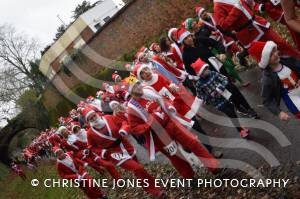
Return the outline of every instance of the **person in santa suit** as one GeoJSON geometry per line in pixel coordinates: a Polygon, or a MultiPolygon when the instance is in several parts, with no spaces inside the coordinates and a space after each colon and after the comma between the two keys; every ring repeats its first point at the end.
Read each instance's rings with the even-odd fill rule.
{"type": "MultiPolygon", "coordinates": [[[[195,37],[188,31],[184,28],[179,28],[177,34],[179,39],[178,42],[182,43],[184,47],[183,54],[183,61],[185,66],[186,72],[188,72],[190,76],[188,77],[193,80],[194,78],[192,77],[196,76],[195,72],[191,66],[196,60],[200,58],[206,62],[210,64],[210,69],[221,73],[227,77],[229,77],[229,75],[220,59],[222,55],[222,57],[227,56],[224,54],[218,54],[219,58],[214,55],[212,51],[212,49],[216,47],[220,47],[218,44],[218,42],[210,38],[204,37],[195,37]]],[[[224,51],[220,48],[218,49],[219,53],[224,51]]]]}
{"type": "MultiPolygon", "coordinates": [[[[196,13],[199,18],[199,22],[204,25],[211,30],[211,34],[213,32],[219,33],[218,34],[220,37],[221,41],[225,48],[229,50],[230,52],[235,53],[239,52],[240,50],[236,43],[234,39],[235,39],[234,36],[232,37],[225,35],[217,28],[217,25],[213,17],[213,14],[211,13],[206,12],[206,9],[202,7],[196,7],[195,9],[196,13]]],[[[192,25],[193,24],[189,25],[192,26],[192,25]]]]}
{"type": "Polygon", "coordinates": [[[77,151],[73,151],[75,156],[79,159],[83,161],[89,166],[97,171],[97,172],[102,173],[103,171],[103,167],[109,172],[113,179],[117,179],[116,180],[120,178],[120,174],[119,173],[111,162],[103,160],[97,155],[93,153],[88,149],[87,138],[87,133],[85,129],[81,129],[79,125],[80,124],[75,122],[71,124],[72,132],[72,133],[74,133],[69,136],[67,141],[68,143],[77,147],[77,151]]]}
{"type": "Polygon", "coordinates": [[[190,165],[182,155],[178,149],[179,144],[186,150],[190,151],[192,153],[207,167],[210,172],[215,173],[220,162],[214,158],[199,142],[197,136],[193,135],[188,129],[175,120],[172,116],[176,110],[173,106],[160,96],[152,87],[142,86],[140,82],[138,81],[131,85],[129,90],[132,95],[132,99],[128,102],[128,121],[131,128],[131,133],[140,136],[146,136],[146,145],[149,151],[151,161],[155,160],[155,150],[162,152],[168,158],[179,173],[185,178],[193,178],[194,173],[190,165]]]}
{"type": "Polygon", "coordinates": [[[137,64],[134,69],[134,72],[138,79],[144,83],[144,85],[150,86],[156,90],[160,95],[165,97],[171,101],[173,106],[176,108],[176,111],[179,115],[179,120],[182,124],[191,128],[200,133],[200,139],[205,142],[204,147],[205,146],[209,152],[214,153],[214,157],[221,157],[221,153],[216,151],[212,152],[212,148],[209,144],[209,142],[206,138],[206,132],[202,128],[196,116],[200,107],[202,104],[202,100],[194,96],[185,90],[186,89],[182,86],[172,83],[161,75],[153,72],[147,65],[143,65],[137,64]],[[187,125],[186,124],[187,122],[192,123],[187,125]],[[189,119],[181,119],[181,117],[189,119]]]}
{"type": "Polygon", "coordinates": [[[292,62],[284,59],[280,59],[279,52],[276,44],[272,41],[267,42],[254,42],[249,50],[249,54],[253,56],[259,63],[259,67],[263,70],[262,85],[262,95],[263,103],[273,114],[278,116],[282,120],[286,121],[291,117],[280,108],[280,102],[282,98],[290,112],[300,119],[300,61],[296,61],[292,62]]]}
{"type": "MultiPolygon", "coordinates": [[[[234,53],[237,57],[240,65],[243,66],[248,66],[248,61],[247,63],[246,56],[249,56],[248,55],[247,51],[238,45],[236,35],[231,33],[232,32],[221,32],[221,30],[219,30],[212,13],[208,13],[205,8],[201,7],[195,7],[196,13],[199,18],[199,23],[211,30],[211,34],[209,36],[212,34],[217,36],[212,36],[215,37],[220,38],[220,39],[224,46],[226,50],[226,52],[231,58],[234,53]]],[[[201,36],[201,32],[200,31],[196,33],[196,37],[197,36],[198,33],[200,37],[201,36]]]]}
{"type": "Polygon", "coordinates": [[[82,165],[81,161],[75,157],[73,155],[71,152],[65,153],[62,149],[55,147],[54,151],[57,157],[56,167],[58,172],[59,176],[64,179],[75,180],[80,184],[80,187],[84,192],[89,199],[107,199],[107,198],[98,186],[89,186],[90,182],[92,184],[93,179],[87,172],[82,165]]]}
{"type": "Polygon", "coordinates": [[[271,40],[277,43],[279,49],[283,55],[300,58],[300,53],[290,45],[282,38],[270,27],[270,23],[265,19],[259,16],[255,15],[252,9],[253,4],[253,0],[214,0],[214,18],[220,30],[227,31],[229,32],[234,31],[239,41],[245,48],[249,48],[252,42],[257,41],[266,41],[271,40]]]}
{"type": "Polygon", "coordinates": [[[83,114],[86,120],[90,125],[90,127],[87,132],[88,145],[91,150],[102,158],[106,160],[110,161],[114,164],[128,171],[132,171],[137,178],[143,180],[143,189],[147,192],[154,196],[158,197],[163,198],[165,197],[164,193],[157,187],[155,187],[155,180],[153,176],[151,176],[137,160],[135,156],[136,150],[126,137],[128,135],[128,131],[129,127],[126,120],[121,120],[118,117],[110,115],[105,115],[101,117],[94,111],[91,109],[87,108],[83,110],[83,114]],[[148,180],[149,186],[144,186],[144,180],[148,180]]]}
{"type": "Polygon", "coordinates": [[[300,33],[295,32],[292,28],[289,27],[284,17],[284,13],[280,3],[280,0],[265,0],[259,3],[257,2],[253,2],[255,3],[254,6],[255,11],[256,11],[262,14],[266,14],[265,13],[273,20],[287,26],[294,42],[298,50],[300,50],[300,33]]]}
{"type": "Polygon", "coordinates": [[[136,54],[135,56],[139,63],[149,64],[153,69],[160,73],[164,76],[169,79],[176,84],[185,80],[187,76],[187,75],[186,71],[180,70],[167,61],[165,57],[160,54],[154,55],[150,53],[149,54],[149,49],[145,47],[142,47],[136,54]]]}
{"type": "Polygon", "coordinates": [[[298,0],[281,0],[281,4],[284,12],[284,16],[287,23],[290,28],[291,28],[298,33],[300,33],[300,20],[296,13],[296,7],[300,8],[300,1],[298,0]]]}
{"type": "MultiPolygon", "coordinates": [[[[242,86],[246,87],[251,83],[247,82],[244,82],[239,75],[236,69],[235,70],[235,65],[232,59],[232,51],[231,53],[229,48],[229,50],[227,49],[229,45],[231,46],[235,46],[237,49],[236,53],[239,52],[239,54],[242,54],[238,51],[240,51],[238,47],[235,43],[231,44],[226,44],[225,40],[223,39],[224,37],[221,32],[216,29],[213,33],[217,33],[217,37],[213,36],[216,34],[214,34],[209,37],[215,40],[219,43],[219,44],[224,46],[226,50],[225,49],[225,54],[220,53],[217,47],[213,47],[211,50],[215,57],[219,57],[218,58],[222,63],[226,70],[230,76],[233,82],[234,81],[238,80],[242,85],[242,86]]],[[[190,31],[191,30],[196,29],[198,28],[193,28],[193,26],[197,26],[197,24],[195,20],[191,18],[187,18],[185,22],[185,28],[190,31]]],[[[210,17],[210,15],[205,13],[205,9],[200,16],[205,19],[205,15],[206,16],[210,17]]],[[[193,34],[196,38],[199,37],[206,37],[204,36],[198,36],[198,32],[194,32],[193,34]]]]}
{"type": "Polygon", "coordinates": [[[240,126],[236,112],[235,108],[240,109],[245,109],[248,114],[247,115],[252,118],[258,118],[257,113],[253,110],[244,97],[240,92],[237,87],[230,83],[226,77],[221,74],[214,71],[210,71],[208,64],[200,59],[198,59],[192,66],[198,76],[197,82],[195,86],[197,91],[197,96],[202,99],[206,103],[214,107],[225,114],[231,119],[239,133],[242,138],[247,138],[249,134],[249,130],[240,126]]]}
{"type": "Polygon", "coordinates": [[[11,163],[11,168],[14,172],[15,173],[23,179],[21,180],[26,180],[27,177],[26,177],[25,173],[21,167],[21,166],[14,162],[11,163]]]}
{"type": "Polygon", "coordinates": [[[180,54],[177,52],[175,47],[171,45],[173,44],[171,40],[167,37],[162,37],[161,36],[159,45],[161,52],[163,54],[171,59],[172,59],[172,61],[176,63],[176,67],[181,70],[184,70],[184,65],[182,59],[182,53],[180,49],[177,50],[180,50],[180,54]]]}

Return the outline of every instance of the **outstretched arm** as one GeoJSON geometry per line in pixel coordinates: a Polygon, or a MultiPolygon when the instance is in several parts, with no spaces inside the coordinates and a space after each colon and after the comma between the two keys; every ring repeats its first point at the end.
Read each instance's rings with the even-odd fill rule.
{"type": "Polygon", "coordinates": [[[293,29],[295,31],[299,33],[300,33],[300,19],[298,19],[296,14],[295,7],[295,2],[292,0],[281,0],[281,4],[284,11],[284,16],[287,23],[289,27],[293,29]]]}

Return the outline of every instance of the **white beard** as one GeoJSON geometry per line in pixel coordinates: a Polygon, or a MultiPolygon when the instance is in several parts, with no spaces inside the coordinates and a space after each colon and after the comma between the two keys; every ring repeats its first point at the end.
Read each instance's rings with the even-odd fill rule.
{"type": "Polygon", "coordinates": [[[96,121],[94,122],[90,122],[90,125],[95,128],[100,129],[104,127],[106,123],[105,122],[105,121],[98,117],[96,121]]]}

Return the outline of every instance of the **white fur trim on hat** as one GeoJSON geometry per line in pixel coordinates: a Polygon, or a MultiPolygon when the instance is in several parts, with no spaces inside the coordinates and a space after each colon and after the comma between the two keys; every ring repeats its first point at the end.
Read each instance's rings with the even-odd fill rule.
{"type": "Polygon", "coordinates": [[[209,65],[208,64],[204,64],[201,68],[199,72],[198,73],[199,76],[203,73],[205,69],[209,67],[209,65]]]}
{"type": "Polygon", "coordinates": [[[199,19],[200,17],[205,10],[204,8],[201,8],[198,13],[197,12],[199,19]]]}
{"type": "Polygon", "coordinates": [[[95,112],[94,110],[90,110],[86,115],[85,117],[87,121],[88,119],[88,118],[92,113],[96,113],[95,112]]]}
{"type": "Polygon", "coordinates": [[[137,77],[139,80],[143,80],[142,79],[140,74],[143,69],[147,68],[151,69],[150,68],[148,65],[144,64],[143,64],[138,68],[137,73],[137,77]]]}
{"type": "Polygon", "coordinates": [[[61,134],[62,130],[66,130],[68,129],[64,126],[60,126],[56,132],[56,134],[61,134]]]}
{"type": "Polygon", "coordinates": [[[179,37],[178,43],[182,43],[186,37],[187,37],[192,34],[188,31],[185,31],[184,33],[180,35],[180,39],[179,37]]]}
{"type": "Polygon", "coordinates": [[[261,59],[258,65],[259,65],[260,68],[264,69],[268,66],[271,54],[274,48],[277,48],[277,44],[272,41],[267,41],[265,45],[262,52],[261,59]]]}
{"type": "Polygon", "coordinates": [[[114,100],[110,102],[109,101],[109,106],[112,110],[113,105],[115,104],[119,104],[119,102],[114,100]]]}
{"type": "Polygon", "coordinates": [[[172,33],[178,29],[176,28],[171,28],[168,32],[168,37],[170,40],[174,40],[172,38],[172,33]]]}

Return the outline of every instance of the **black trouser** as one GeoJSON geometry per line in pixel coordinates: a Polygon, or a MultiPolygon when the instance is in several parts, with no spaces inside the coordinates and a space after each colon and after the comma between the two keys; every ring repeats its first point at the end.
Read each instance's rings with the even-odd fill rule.
{"type": "Polygon", "coordinates": [[[228,83],[228,85],[226,87],[227,90],[232,93],[231,97],[230,97],[229,101],[231,101],[238,110],[242,112],[248,111],[252,108],[251,107],[243,95],[235,85],[231,83],[228,83]]]}
{"type": "Polygon", "coordinates": [[[202,143],[206,148],[209,152],[212,152],[212,145],[211,147],[208,137],[207,139],[207,134],[202,128],[200,123],[196,117],[195,115],[191,120],[193,120],[195,122],[192,128],[193,130],[197,131],[197,132],[199,135],[200,140],[202,143]]]}
{"type": "Polygon", "coordinates": [[[184,86],[186,87],[192,92],[193,96],[194,96],[198,95],[196,94],[196,90],[192,81],[187,78],[186,78],[183,83],[184,86]]]}
{"type": "Polygon", "coordinates": [[[238,117],[235,110],[234,105],[231,103],[228,102],[226,103],[220,108],[218,109],[225,114],[230,118],[231,118],[232,122],[233,123],[235,127],[238,131],[239,133],[242,129],[241,126],[237,118],[238,118],[238,117]]]}

